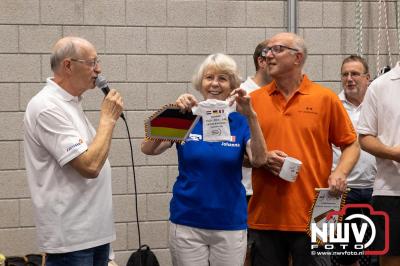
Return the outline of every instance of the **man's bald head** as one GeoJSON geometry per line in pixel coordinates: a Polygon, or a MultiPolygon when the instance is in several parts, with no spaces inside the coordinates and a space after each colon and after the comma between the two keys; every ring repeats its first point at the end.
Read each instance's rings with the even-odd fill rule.
{"type": "Polygon", "coordinates": [[[89,41],[82,38],[68,36],[70,37],[65,37],[61,39],[54,45],[50,59],[51,68],[53,72],[57,72],[58,69],[62,61],[66,58],[70,58],[79,57],[82,48],[87,47],[95,48],[89,41]]]}
{"type": "Polygon", "coordinates": [[[303,54],[303,59],[301,65],[305,65],[304,64],[307,58],[308,52],[305,43],[304,39],[300,36],[294,33],[290,32],[284,32],[274,35],[270,40],[270,41],[278,39],[279,40],[285,40],[290,47],[297,49],[303,54]]]}

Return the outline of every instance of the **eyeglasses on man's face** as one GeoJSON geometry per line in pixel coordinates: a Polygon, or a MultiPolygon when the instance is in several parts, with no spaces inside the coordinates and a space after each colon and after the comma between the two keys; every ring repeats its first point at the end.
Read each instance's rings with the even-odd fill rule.
{"type": "Polygon", "coordinates": [[[264,48],[262,52],[262,56],[265,57],[266,57],[269,51],[274,55],[278,54],[286,50],[290,50],[298,52],[299,50],[295,48],[287,47],[289,46],[279,45],[275,45],[273,46],[264,48]]]}
{"type": "Polygon", "coordinates": [[[71,58],[71,61],[78,62],[84,64],[85,64],[90,67],[94,68],[100,63],[100,59],[99,58],[84,60],[86,59],[79,59],[71,58]]]}
{"type": "Polygon", "coordinates": [[[362,73],[354,71],[350,71],[352,72],[345,72],[341,73],[341,78],[344,79],[348,78],[349,77],[353,78],[357,78],[368,75],[366,73],[362,73]]]}

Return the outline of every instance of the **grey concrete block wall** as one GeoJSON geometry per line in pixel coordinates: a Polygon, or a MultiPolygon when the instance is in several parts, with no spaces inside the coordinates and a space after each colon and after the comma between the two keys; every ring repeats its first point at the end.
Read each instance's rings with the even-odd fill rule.
{"type": "Polygon", "coordinates": [[[0,3],[0,24],[36,24],[40,23],[40,15],[39,0],[15,0],[17,1],[11,0],[2,0],[0,3]]]}
{"type": "MultiPolygon", "coordinates": [[[[228,0],[0,0],[0,158],[0,253],[15,255],[37,252],[32,205],[26,179],[22,140],[22,120],[27,103],[32,96],[37,93],[51,74],[49,63],[49,54],[55,41],[62,36],[81,36],[92,42],[96,47],[100,57],[103,74],[109,79],[111,87],[118,89],[124,97],[125,114],[129,122],[133,144],[137,183],[139,211],[143,243],[149,244],[155,251],[162,265],[171,265],[167,244],[169,205],[172,188],[178,173],[175,147],[160,156],[145,156],[140,151],[140,144],[144,135],[143,120],[162,105],[173,102],[179,94],[189,92],[200,98],[200,94],[192,88],[190,82],[196,67],[209,53],[222,52],[230,54],[237,62],[243,78],[254,73],[252,57],[253,50],[257,43],[285,29],[287,25],[287,3],[283,0],[258,1],[228,0]]],[[[312,79],[329,87],[336,92],[340,92],[339,68],[343,57],[356,51],[355,0],[304,0],[298,2],[298,31],[305,39],[309,49],[309,57],[304,69],[312,79]]],[[[118,265],[124,265],[132,252],[138,245],[132,168],[128,141],[124,125],[120,121],[114,133],[110,158],[113,169],[113,193],[117,239],[113,244],[118,265]]],[[[376,59],[379,30],[378,4],[374,0],[363,1],[363,50],[369,62],[373,76],[377,68],[376,59]]],[[[96,128],[103,94],[96,89],[85,93],[84,110],[96,128]]],[[[397,62],[399,52],[396,28],[395,1],[388,1],[387,11],[392,62],[397,62]]],[[[385,32],[381,29],[380,54],[381,67],[389,62],[385,32]]]]}
{"type": "Polygon", "coordinates": [[[177,0],[172,1],[168,1],[167,6],[167,25],[172,26],[182,26],[186,27],[191,26],[197,26],[201,27],[206,25],[207,17],[206,7],[207,5],[205,1],[199,0],[187,1],[177,0]]]}

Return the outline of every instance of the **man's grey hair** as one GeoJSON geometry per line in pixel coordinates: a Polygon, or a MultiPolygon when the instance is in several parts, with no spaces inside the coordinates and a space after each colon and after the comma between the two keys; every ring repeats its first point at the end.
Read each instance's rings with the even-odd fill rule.
{"type": "Polygon", "coordinates": [[[304,65],[306,61],[308,55],[308,51],[306,46],[305,43],[304,39],[300,36],[296,34],[293,34],[293,42],[294,48],[298,49],[299,51],[303,53],[303,59],[301,63],[301,65],[304,65]]]}
{"type": "Polygon", "coordinates": [[[78,43],[87,42],[86,40],[81,38],[75,37],[67,37],[58,41],[55,45],[52,52],[50,59],[51,70],[55,72],[57,71],[62,61],[66,58],[72,57],[70,58],[77,57],[79,54],[79,47],[78,43]]]}

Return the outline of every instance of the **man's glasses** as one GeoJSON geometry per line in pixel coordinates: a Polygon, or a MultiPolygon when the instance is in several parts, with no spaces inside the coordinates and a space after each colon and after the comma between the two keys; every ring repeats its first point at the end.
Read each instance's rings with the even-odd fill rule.
{"type": "Polygon", "coordinates": [[[100,59],[98,58],[86,60],[82,59],[79,59],[71,58],[71,61],[82,63],[93,68],[94,68],[100,63],[100,59]]]}
{"type": "Polygon", "coordinates": [[[367,73],[351,72],[343,72],[345,73],[341,73],[341,78],[344,79],[349,78],[347,77],[355,78],[359,78],[359,77],[367,75],[367,73]]]}
{"type": "Polygon", "coordinates": [[[270,50],[273,55],[279,54],[285,50],[290,50],[298,52],[299,50],[297,49],[282,45],[275,45],[273,46],[264,48],[262,51],[262,56],[265,58],[270,50]]]}

